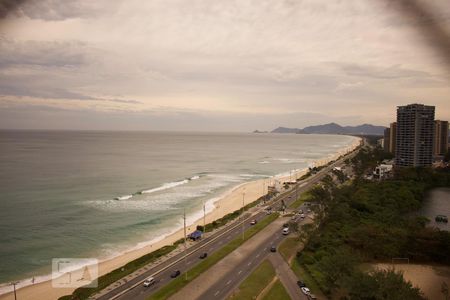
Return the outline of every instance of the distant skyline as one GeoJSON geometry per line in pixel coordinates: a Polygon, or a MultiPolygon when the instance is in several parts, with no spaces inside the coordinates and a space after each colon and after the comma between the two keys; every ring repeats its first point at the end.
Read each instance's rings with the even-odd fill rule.
{"type": "MultiPolygon", "coordinates": [[[[387,126],[395,120],[397,106],[412,103],[420,103],[436,106],[436,119],[450,120],[450,74],[448,59],[431,47],[424,29],[431,21],[402,15],[387,1],[358,0],[338,1],[316,0],[286,1],[200,1],[147,1],[127,0],[107,1],[71,0],[60,2],[50,0],[0,1],[0,128],[29,129],[160,130],[232,131],[271,130],[279,126],[301,128],[307,126],[335,122],[342,125],[359,125],[365,123],[387,126]]],[[[435,17],[432,21],[450,35],[450,7],[447,0],[421,0],[435,17]]]]}

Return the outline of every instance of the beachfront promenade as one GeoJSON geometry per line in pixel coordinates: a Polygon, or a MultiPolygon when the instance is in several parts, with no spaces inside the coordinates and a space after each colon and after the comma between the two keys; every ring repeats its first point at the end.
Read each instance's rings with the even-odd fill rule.
{"type": "MultiPolygon", "coordinates": [[[[146,299],[165,285],[171,281],[170,274],[173,270],[180,270],[182,274],[202,261],[198,258],[202,252],[208,252],[209,255],[220,249],[230,241],[242,234],[242,223],[236,221],[211,235],[207,238],[191,247],[185,261],[184,253],[180,253],[152,268],[144,271],[134,279],[118,285],[113,289],[99,294],[95,299],[146,299]],[[157,283],[149,288],[144,288],[141,283],[149,276],[155,276],[157,283]]],[[[180,291],[184,293],[192,293],[203,300],[212,297],[216,299],[223,299],[236,288],[269,253],[260,251],[260,245],[271,244],[266,241],[272,241],[275,245],[282,241],[279,222],[275,222],[266,228],[233,252],[229,256],[239,254],[247,259],[235,260],[235,264],[228,264],[227,269],[220,273],[213,272],[209,269],[199,277],[214,278],[214,283],[203,282],[201,290],[196,279],[180,291]],[[246,270],[237,275],[240,267],[246,270]],[[250,258],[257,258],[249,266],[250,258]],[[255,244],[253,238],[261,242],[255,244]],[[244,252],[245,247],[250,250],[244,252]],[[278,229],[273,232],[274,227],[278,229]]],[[[308,190],[318,182],[335,167],[341,165],[345,159],[354,156],[356,152],[353,152],[331,164],[306,180],[300,182],[270,202],[271,207],[277,208],[283,200],[287,205],[295,200],[295,195],[299,195],[308,190]]],[[[255,207],[246,214],[244,222],[244,230],[249,229],[251,219],[261,220],[266,217],[265,207],[255,207]]]]}

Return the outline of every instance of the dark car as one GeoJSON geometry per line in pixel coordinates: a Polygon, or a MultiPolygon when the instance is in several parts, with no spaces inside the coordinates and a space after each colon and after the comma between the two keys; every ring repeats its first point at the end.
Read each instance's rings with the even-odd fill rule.
{"type": "Polygon", "coordinates": [[[298,284],[299,288],[306,287],[305,283],[302,281],[297,281],[297,286],[298,284]]]}
{"type": "Polygon", "coordinates": [[[203,259],[207,257],[207,253],[205,253],[207,252],[203,253],[198,257],[201,259],[203,259]]]}
{"type": "Polygon", "coordinates": [[[272,252],[276,252],[276,247],[275,246],[271,246],[270,251],[272,252]]]}
{"type": "Polygon", "coordinates": [[[170,278],[175,278],[181,274],[180,270],[175,270],[177,271],[172,272],[170,276],[172,277],[170,278]]]}

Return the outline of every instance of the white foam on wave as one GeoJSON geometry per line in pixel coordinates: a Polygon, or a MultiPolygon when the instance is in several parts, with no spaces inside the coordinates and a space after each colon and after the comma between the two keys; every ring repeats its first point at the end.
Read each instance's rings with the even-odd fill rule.
{"type": "Polygon", "coordinates": [[[166,183],[163,184],[163,185],[156,188],[151,189],[142,191],[141,194],[148,194],[173,188],[174,187],[188,183],[190,181],[187,179],[179,181],[174,182],[166,183]]]}
{"type": "Polygon", "coordinates": [[[303,158],[275,158],[274,160],[284,164],[289,164],[300,163],[304,163],[306,160],[303,158]]]}
{"type": "Polygon", "coordinates": [[[201,178],[201,176],[197,175],[191,177],[190,178],[179,181],[172,182],[166,183],[158,187],[152,189],[146,190],[139,192],[142,194],[149,194],[165,190],[169,189],[182,185],[189,183],[191,181],[196,180],[201,178]]]}
{"type": "Polygon", "coordinates": [[[270,175],[260,174],[240,174],[239,176],[243,178],[267,178],[271,177],[270,175]]]}
{"type": "Polygon", "coordinates": [[[270,164],[270,162],[266,160],[258,162],[260,164],[270,164]]]}
{"type": "MultiPolygon", "coordinates": [[[[34,284],[36,284],[48,281],[52,279],[52,275],[50,274],[46,274],[48,275],[35,276],[35,277],[27,278],[23,279],[19,281],[18,282],[16,286],[16,290],[27,286],[33,285],[33,278],[34,278],[34,284]]],[[[7,294],[5,293],[13,292],[13,286],[9,283],[4,283],[0,284],[0,295],[7,294]]]]}
{"type": "Polygon", "coordinates": [[[115,197],[114,200],[127,200],[132,198],[134,196],[132,195],[124,195],[126,196],[115,197]]]}

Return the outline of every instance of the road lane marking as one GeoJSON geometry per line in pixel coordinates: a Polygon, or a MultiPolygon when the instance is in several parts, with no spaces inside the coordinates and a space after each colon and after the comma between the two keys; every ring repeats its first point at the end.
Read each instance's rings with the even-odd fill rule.
{"type": "Polygon", "coordinates": [[[252,263],[253,262],[250,262],[246,265],[250,266],[252,263]]]}
{"type": "Polygon", "coordinates": [[[214,295],[215,296],[217,296],[220,292],[221,291],[217,291],[214,295]]]}
{"type": "Polygon", "coordinates": [[[225,284],[228,285],[231,283],[231,280],[230,280],[225,284]]]}
{"type": "Polygon", "coordinates": [[[241,269],[238,273],[238,275],[242,273],[242,271],[241,269]]]}
{"type": "Polygon", "coordinates": [[[259,252],[256,256],[257,259],[260,255],[260,254],[259,252]]]}

